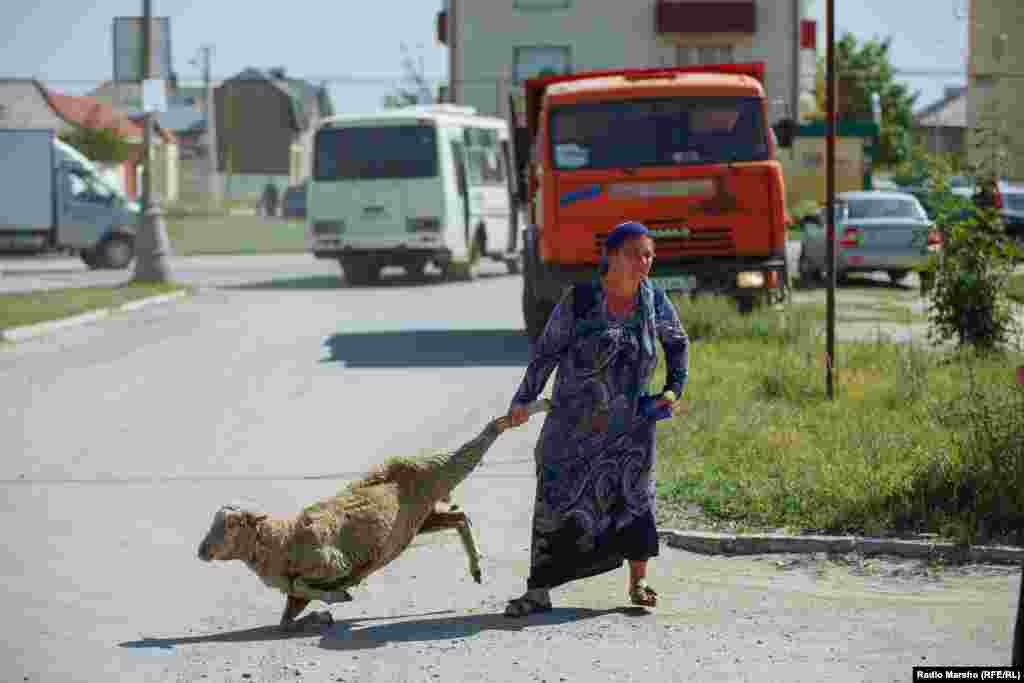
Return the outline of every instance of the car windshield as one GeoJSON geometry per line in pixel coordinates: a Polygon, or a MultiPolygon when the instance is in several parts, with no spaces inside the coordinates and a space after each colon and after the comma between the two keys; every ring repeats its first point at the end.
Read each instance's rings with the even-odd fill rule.
{"type": "Polygon", "coordinates": [[[916,219],[923,218],[922,214],[915,201],[908,199],[889,197],[880,197],[878,198],[849,199],[845,203],[848,208],[848,218],[853,219],[896,218],[916,219]]]}
{"type": "Polygon", "coordinates": [[[390,126],[366,126],[323,129],[316,135],[314,169],[314,178],[319,181],[366,179],[399,179],[435,177],[437,173],[437,153],[435,129],[427,125],[394,125],[390,126]]]}
{"type": "Polygon", "coordinates": [[[551,117],[551,140],[554,168],[562,170],[624,168],[644,166],[720,163],[767,160],[770,156],[761,99],[741,97],[678,97],[567,105],[553,109],[551,117]]]}
{"type": "Polygon", "coordinates": [[[1024,192],[1009,191],[1011,192],[1005,192],[1003,196],[1006,209],[1018,212],[1024,212],[1024,192]]]}

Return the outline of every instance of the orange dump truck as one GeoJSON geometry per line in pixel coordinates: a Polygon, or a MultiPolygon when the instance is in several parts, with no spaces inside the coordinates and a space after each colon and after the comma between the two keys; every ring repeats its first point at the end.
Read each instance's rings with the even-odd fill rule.
{"type": "Polygon", "coordinates": [[[520,168],[527,181],[520,189],[520,198],[526,205],[527,224],[523,232],[523,310],[528,335],[535,340],[540,334],[554,306],[571,283],[594,278],[605,236],[621,221],[640,221],[653,230],[656,255],[651,278],[666,291],[723,293],[735,297],[741,310],[749,310],[760,300],[782,300],[786,280],[784,187],[781,166],[775,159],[776,139],[767,122],[768,110],[763,84],[763,63],[660,69],[605,71],[527,80],[525,128],[518,131],[520,168]]]}

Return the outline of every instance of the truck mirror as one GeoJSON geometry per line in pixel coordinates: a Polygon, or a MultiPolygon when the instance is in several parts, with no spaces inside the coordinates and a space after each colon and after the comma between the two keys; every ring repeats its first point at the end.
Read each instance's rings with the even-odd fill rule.
{"type": "Polygon", "coordinates": [[[792,146],[796,131],[796,125],[792,118],[786,118],[778,120],[772,127],[778,144],[780,148],[788,148],[792,146]]]}

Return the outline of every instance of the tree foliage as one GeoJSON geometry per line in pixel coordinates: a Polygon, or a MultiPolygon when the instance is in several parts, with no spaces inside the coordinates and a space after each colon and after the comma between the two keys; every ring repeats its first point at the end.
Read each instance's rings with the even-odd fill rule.
{"type": "Polygon", "coordinates": [[[431,88],[422,70],[413,59],[409,53],[407,46],[403,42],[401,49],[403,55],[402,64],[404,75],[403,81],[396,87],[394,92],[387,95],[383,98],[382,103],[385,108],[397,108],[421,104],[428,104],[436,101],[431,88]]]}
{"type": "MultiPolygon", "coordinates": [[[[896,165],[906,160],[911,152],[912,141],[913,109],[918,93],[911,93],[906,85],[897,83],[890,57],[891,38],[867,40],[860,44],[851,33],[845,33],[835,45],[835,74],[838,92],[837,111],[840,118],[870,118],[872,114],[872,95],[878,92],[881,108],[881,118],[878,162],[884,166],[896,165]]],[[[826,63],[823,57],[818,60],[817,87],[818,107],[822,117],[826,109],[826,63]]]]}
{"type": "Polygon", "coordinates": [[[130,157],[131,145],[118,131],[112,128],[89,128],[74,124],[72,130],[59,135],[60,139],[76,149],[89,159],[97,162],[118,163],[124,162],[130,157]]]}

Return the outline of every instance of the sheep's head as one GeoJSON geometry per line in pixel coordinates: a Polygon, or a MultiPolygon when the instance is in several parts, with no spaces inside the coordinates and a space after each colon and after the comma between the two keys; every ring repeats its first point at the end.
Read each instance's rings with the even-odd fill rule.
{"type": "Polygon", "coordinates": [[[242,559],[247,555],[248,545],[256,525],[267,517],[266,513],[252,507],[236,503],[222,506],[215,514],[210,529],[198,547],[198,558],[204,561],[242,559]]]}

